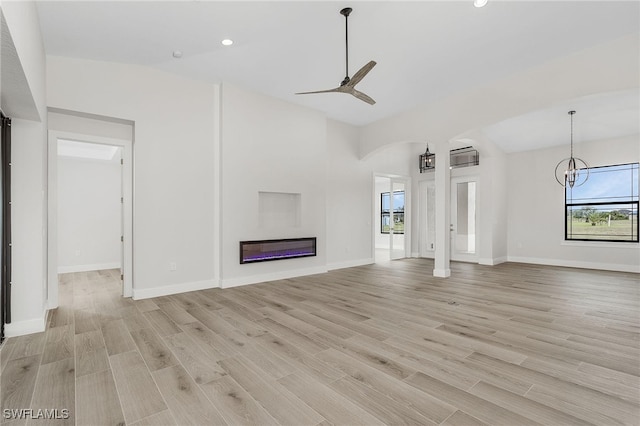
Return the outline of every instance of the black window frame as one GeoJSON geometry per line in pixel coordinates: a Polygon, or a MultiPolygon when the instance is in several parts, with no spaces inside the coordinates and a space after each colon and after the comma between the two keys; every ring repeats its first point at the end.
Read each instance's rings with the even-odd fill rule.
{"type": "MultiPolygon", "coordinates": [[[[570,198],[570,194],[573,189],[568,186],[565,187],[564,230],[564,237],[565,241],[593,242],[603,242],[626,243],[636,244],[640,242],[639,218],[638,216],[640,204],[638,196],[638,182],[635,182],[635,194],[633,193],[634,185],[632,184],[632,192],[629,196],[629,201],[610,201],[588,202],[568,202],[570,198]],[[635,233],[635,240],[633,233],[633,226],[632,229],[631,239],[614,239],[592,238],[577,238],[573,237],[569,238],[568,219],[573,207],[592,207],[597,209],[598,206],[613,206],[615,205],[632,206],[630,216],[635,211],[636,220],[635,233]]],[[[640,172],[640,163],[624,163],[622,164],[615,164],[603,166],[591,167],[588,169],[591,174],[594,170],[608,168],[627,166],[633,167],[640,172]]],[[[612,197],[618,199],[624,197],[612,197]]],[[[605,197],[599,197],[600,200],[605,197]]]]}
{"type": "MultiPolygon", "coordinates": [[[[380,230],[381,234],[390,234],[390,230],[386,231],[384,229],[385,220],[384,219],[385,217],[389,218],[388,221],[390,225],[391,215],[390,209],[385,210],[383,209],[384,201],[384,196],[390,196],[391,192],[384,192],[380,194],[380,230]]],[[[404,225],[404,201],[403,202],[402,210],[397,210],[394,205],[394,215],[401,215],[403,219],[402,221],[404,225]]],[[[406,194],[404,190],[398,190],[394,192],[393,190],[394,194],[399,193],[403,193],[403,199],[405,201],[406,194]]],[[[397,232],[394,229],[394,233],[399,235],[404,234],[404,226],[402,232],[397,232]]]]}

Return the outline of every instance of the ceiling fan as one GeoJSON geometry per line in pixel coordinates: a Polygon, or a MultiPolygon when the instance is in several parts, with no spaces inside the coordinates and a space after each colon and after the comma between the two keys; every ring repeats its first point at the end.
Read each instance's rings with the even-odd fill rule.
{"type": "Polygon", "coordinates": [[[346,55],[346,76],[340,84],[340,86],[332,89],[316,91],[296,93],[297,94],[306,94],[329,93],[333,92],[350,94],[359,99],[371,105],[375,104],[375,100],[374,100],[366,94],[355,89],[355,85],[361,81],[371,70],[376,65],[376,61],[371,61],[366,64],[354,74],[352,79],[349,77],[348,64],[348,18],[353,9],[348,7],[343,9],[339,12],[345,17],[345,33],[346,55]]]}

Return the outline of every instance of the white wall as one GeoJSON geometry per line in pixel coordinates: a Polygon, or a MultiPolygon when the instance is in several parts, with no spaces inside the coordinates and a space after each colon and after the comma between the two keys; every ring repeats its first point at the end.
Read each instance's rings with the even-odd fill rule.
{"type": "Polygon", "coordinates": [[[221,221],[223,225],[221,242],[223,287],[325,271],[327,257],[326,218],[327,126],[325,117],[319,112],[255,93],[226,82],[222,87],[221,105],[222,117],[221,150],[222,173],[221,202],[221,221]],[[318,256],[239,265],[239,242],[245,240],[280,239],[278,238],[317,237],[318,256]],[[301,194],[300,226],[261,226],[258,210],[259,192],[273,192],[301,194]]]}
{"type": "Polygon", "coordinates": [[[329,270],[371,263],[373,262],[372,253],[371,211],[372,207],[372,169],[369,163],[358,159],[358,142],[359,128],[332,120],[327,120],[327,150],[328,156],[326,173],[327,177],[326,213],[327,217],[327,262],[329,270]]]}
{"type": "Polygon", "coordinates": [[[493,265],[505,262],[508,258],[508,247],[507,243],[508,227],[508,193],[507,156],[501,153],[496,154],[483,160],[486,167],[482,175],[482,180],[479,192],[479,204],[481,220],[480,222],[481,232],[489,232],[486,238],[480,237],[479,264],[493,265]]]}
{"type": "Polygon", "coordinates": [[[122,119],[134,123],[134,299],[216,286],[214,264],[214,223],[212,219],[215,212],[214,189],[214,142],[217,130],[215,124],[215,89],[213,85],[186,79],[167,73],[140,66],[55,57],[47,57],[48,105],[53,108],[122,119]],[[170,263],[176,263],[176,271],[170,271],[170,263]]]}
{"type": "Polygon", "coordinates": [[[2,11],[16,51],[20,67],[27,81],[29,88],[28,93],[23,95],[33,99],[21,99],[12,101],[21,104],[36,104],[40,121],[25,120],[11,113],[12,105],[2,105],[12,117],[12,213],[12,323],[6,326],[7,337],[44,330],[46,301],[46,140],[47,123],[46,118],[45,67],[46,63],[35,3],[26,2],[2,2],[2,11]]]}
{"type": "MultiPolygon", "coordinates": [[[[327,129],[328,160],[327,167],[327,234],[328,248],[327,252],[329,269],[333,269],[370,263],[374,262],[374,244],[378,246],[378,238],[384,240],[379,242],[389,247],[389,236],[380,234],[380,212],[379,208],[380,198],[379,193],[374,187],[374,175],[404,177],[411,176],[412,165],[418,160],[412,156],[416,148],[413,144],[397,144],[370,154],[366,159],[359,159],[358,142],[361,129],[340,122],[328,120],[327,129]]],[[[395,236],[399,243],[405,236],[395,236]]],[[[380,192],[385,192],[389,189],[388,185],[380,192]]],[[[410,188],[408,198],[412,196],[410,188]]]]}
{"type": "Polygon", "coordinates": [[[121,165],[119,163],[120,154],[116,152],[115,160],[107,161],[81,159],[58,156],[58,269],[59,273],[121,268],[121,206],[120,199],[122,191],[121,165]]]}
{"type": "Polygon", "coordinates": [[[468,130],[481,128],[511,117],[546,108],[554,103],[589,95],[638,88],[640,37],[636,33],[557,59],[497,81],[478,81],[475,89],[467,90],[363,127],[360,144],[360,156],[364,158],[370,153],[386,145],[406,141],[418,142],[426,139],[433,142],[446,141],[468,130]],[[588,72],[575,72],[575,70],[588,70],[588,72]]]}
{"type": "Polygon", "coordinates": [[[475,139],[474,147],[479,150],[480,156],[478,196],[477,202],[478,230],[478,238],[477,242],[478,260],[480,264],[493,265],[507,261],[507,157],[500,149],[488,140],[482,140],[482,134],[475,139]]]}
{"type": "Polygon", "coordinates": [[[44,144],[42,123],[24,120],[14,119],[12,125],[12,264],[12,323],[7,325],[6,330],[8,336],[17,335],[44,330],[44,317],[46,301],[45,264],[43,254],[45,247],[45,229],[43,219],[46,209],[46,200],[43,188],[43,170],[44,144]]]}
{"type": "MultiPolygon", "coordinates": [[[[558,160],[567,157],[569,146],[511,154],[508,156],[508,246],[509,260],[535,263],[640,272],[640,248],[638,244],[632,243],[564,242],[564,189],[555,181],[554,170],[558,160]]],[[[639,135],[631,137],[590,143],[580,143],[575,146],[575,156],[584,159],[591,167],[636,162],[640,161],[640,150],[639,135]]]]}

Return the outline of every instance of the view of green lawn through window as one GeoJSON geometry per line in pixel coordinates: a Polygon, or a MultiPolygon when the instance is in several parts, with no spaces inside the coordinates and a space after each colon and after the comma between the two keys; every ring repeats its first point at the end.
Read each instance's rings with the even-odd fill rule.
{"type": "MultiPolygon", "coordinates": [[[[404,234],[404,219],[405,197],[405,191],[394,191],[393,196],[393,217],[394,219],[393,234],[404,234]]],[[[390,233],[391,215],[391,207],[390,192],[381,193],[381,233],[386,234],[390,233]]]]}
{"type": "Polygon", "coordinates": [[[638,208],[639,204],[638,189],[638,163],[589,168],[589,178],[583,185],[572,188],[565,187],[565,240],[638,242],[638,208]]]}

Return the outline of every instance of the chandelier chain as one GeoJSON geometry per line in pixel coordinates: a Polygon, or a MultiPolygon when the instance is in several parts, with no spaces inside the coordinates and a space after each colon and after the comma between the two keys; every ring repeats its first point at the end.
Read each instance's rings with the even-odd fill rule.
{"type": "Polygon", "coordinates": [[[573,115],[574,115],[576,111],[572,110],[573,111],[569,111],[570,117],[570,157],[573,158],[573,115]]]}

